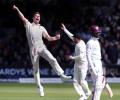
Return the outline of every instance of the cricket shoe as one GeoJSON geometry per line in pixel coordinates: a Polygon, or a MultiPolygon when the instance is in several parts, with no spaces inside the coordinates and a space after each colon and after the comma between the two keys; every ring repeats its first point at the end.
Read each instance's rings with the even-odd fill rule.
{"type": "Polygon", "coordinates": [[[63,81],[66,81],[71,79],[72,77],[71,76],[67,76],[63,74],[61,74],[60,77],[63,81]]]}
{"type": "Polygon", "coordinates": [[[89,98],[91,94],[92,94],[90,90],[89,89],[88,93],[86,93],[87,100],[89,98]]]}
{"type": "Polygon", "coordinates": [[[39,94],[42,98],[44,95],[44,89],[45,88],[42,87],[38,88],[39,94]]]}
{"type": "Polygon", "coordinates": [[[87,100],[87,97],[86,96],[82,96],[78,99],[81,100],[87,100]]]}

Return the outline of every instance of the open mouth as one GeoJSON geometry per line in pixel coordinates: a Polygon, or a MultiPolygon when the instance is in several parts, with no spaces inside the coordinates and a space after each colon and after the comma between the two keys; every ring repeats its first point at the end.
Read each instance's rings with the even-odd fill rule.
{"type": "Polygon", "coordinates": [[[40,19],[36,18],[37,21],[40,21],[38,20],[40,19]]]}

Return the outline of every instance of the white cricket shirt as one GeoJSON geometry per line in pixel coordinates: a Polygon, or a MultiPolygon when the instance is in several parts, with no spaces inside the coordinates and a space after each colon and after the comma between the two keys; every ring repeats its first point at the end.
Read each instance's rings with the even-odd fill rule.
{"type": "MultiPolygon", "coordinates": [[[[75,63],[82,64],[80,63],[87,62],[86,53],[86,45],[84,41],[82,40],[81,40],[76,44],[75,48],[75,52],[73,57],[71,58],[75,60],[75,63]]],[[[65,32],[68,36],[68,37],[74,41],[73,37],[75,36],[66,29],[64,30],[65,32]]]]}
{"type": "Polygon", "coordinates": [[[93,68],[94,68],[93,62],[97,62],[98,60],[101,61],[101,51],[100,44],[98,40],[98,38],[92,37],[91,38],[87,43],[86,48],[87,46],[86,52],[87,50],[86,54],[87,54],[88,63],[92,69],[93,68]]]}
{"type": "Polygon", "coordinates": [[[41,49],[41,50],[46,47],[43,42],[42,37],[46,37],[46,33],[47,33],[46,29],[42,26],[38,24],[37,26],[35,23],[30,23],[29,21],[25,24],[27,39],[28,39],[29,47],[31,48],[32,47],[41,49]]]}
{"type": "Polygon", "coordinates": [[[80,40],[79,43],[76,44],[75,48],[75,52],[73,58],[77,64],[77,61],[79,63],[86,62],[87,61],[86,54],[86,46],[83,40],[80,40]]]}

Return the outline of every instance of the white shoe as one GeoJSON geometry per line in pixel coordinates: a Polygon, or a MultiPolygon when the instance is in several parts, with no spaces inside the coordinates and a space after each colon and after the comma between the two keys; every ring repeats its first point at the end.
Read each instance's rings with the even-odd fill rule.
{"type": "Polygon", "coordinates": [[[71,79],[72,77],[71,76],[67,76],[63,74],[61,74],[60,77],[62,80],[66,81],[71,79]]]}
{"type": "Polygon", "coordinates": [[[87,97],[83,96],[82,96],[78,99],[81,100],[87,100],[87,97]]]}
{"type": "Polygon", "coordinates": [[[44,91],[43,87],[39,88],[38,88],[40,96],[44,96],[44,91]]]}
{"type": "Polygon", "coordinates": [[[87,100],[89,98],[92,93],[91,92],[90,90],[88,93],[86,93],[87,100]]]}

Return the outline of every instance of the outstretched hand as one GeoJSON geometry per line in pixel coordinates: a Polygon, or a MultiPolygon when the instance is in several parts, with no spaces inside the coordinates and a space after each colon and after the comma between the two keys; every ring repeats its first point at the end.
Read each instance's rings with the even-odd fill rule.
{"type": "Polygon", "coordinates": [[[62,22],[61,24],[61,29],[64,31],[66,28],[64,24],[62,22]]]}
{"type": "Polygon", "coordinates": [[[14,9],[12,10],[14,10],[18,9],[14,4],[12,8],[14,9]]]}

